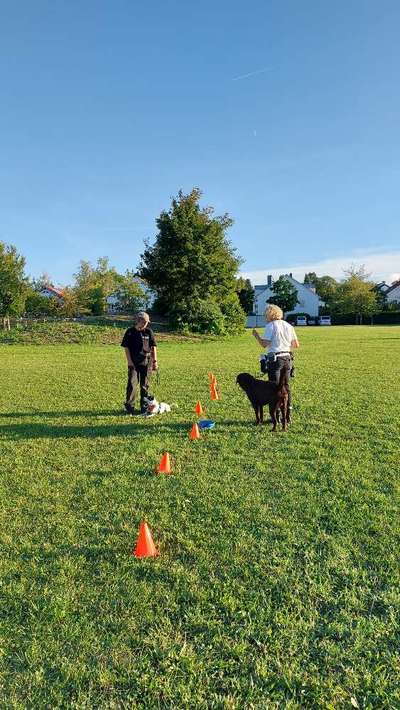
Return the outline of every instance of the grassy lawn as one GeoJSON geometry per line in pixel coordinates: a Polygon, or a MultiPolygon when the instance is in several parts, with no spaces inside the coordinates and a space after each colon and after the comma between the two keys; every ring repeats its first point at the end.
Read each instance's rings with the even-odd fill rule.
{"type": "Polygon", "coordinates": [[[294,381],[294,422],[288,434],[255,427],[249,403],[234,382],[238,371],[256,372],[259,348],[249,334],[228,341],[160,342],[161,383],[153,388],[159,399],[177,405],[171,414],[149,420],[120,413],[125,383],[124,353],[116,345],[3,345],[0,352],[1,546],[1,608],[0,705],[9,708],[329,708],[377,708],[400,708],[400,649],[399,496],[400,327],[299,328],[302,347],[296,357],[297,375],[294,381]],[[161,555],[156,559],[138,560],[132,556],[140,520],[146,517],[161,555]],[[190,442],[188,435],[197,398],[217,424],[200,442],[190,442]],[[174,459],[174,476],[155,476],[152,471],[166,449],[174,459]],[[210,403],[207,375],[212,369],[219,379],[221,401],[210,403]]]}

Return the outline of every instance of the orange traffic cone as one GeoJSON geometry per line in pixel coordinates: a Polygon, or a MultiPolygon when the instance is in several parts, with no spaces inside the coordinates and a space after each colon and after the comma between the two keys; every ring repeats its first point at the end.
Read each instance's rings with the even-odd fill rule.
{"type": "Polygon", "coordinates": [[[161,473],[170,474],[171,472],[171,468],[170,457],[168,452],[165,452],[162,457],[161,460],[160,464],[156,467],[156,473],[161,473]]]}
{"type": "Polygon", "coordinates": [[[189,438],[192,440],[195,440],[200,439],[200,432],[197,423],[194,423],[191,430],[189,434],[189,438]]]}
{"type": "Polygon", "coordinates": [[[214,374],[212,380],[211,384],[216,387],[217,387],[217,379],[215,375],[214,374]]]}
{"type": "Polygon", "coordinates": [[[212,384],[210,388],[211,401],[212,400],[214,401],[219,400],[218,391],[217,393],[216,385],[212,384]]]}
{"type": "Polygon", "coordinates": [[[146,522],[142,521],[140,524],[138,537],[136,546],[133,555],[139,558],[149,557],[153,557],[159,554],[155,547],[150,530],[146,522]]]}
{"type": "Polygon", "coordinates": [[[210,383],[212,382],[215,376],[214,375],[212,372],[208,372],[208,376],[210,383]]]}
{"type": "Polygon", "coordinates": [[[204,414],[204,411],[200,402],[201,401],[197,401],[195,408],[195,410],[196,414],[200,415],[204,414]]]}

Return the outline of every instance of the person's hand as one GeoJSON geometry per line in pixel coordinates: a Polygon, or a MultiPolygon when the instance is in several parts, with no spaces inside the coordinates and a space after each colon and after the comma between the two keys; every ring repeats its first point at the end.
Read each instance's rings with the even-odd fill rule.
{"type": "Polygon", "coordinates": [[[252,331],[252,335],[256,338],[258,338],[258,333],[256,329],[254,328],[252,331]]]}
{"type": "Polygon", "coordinates": [[[153,368],[153,370],[157,370],[158,368],[158,364],[157,360],[153,360],[152,370],[153,368]]]}

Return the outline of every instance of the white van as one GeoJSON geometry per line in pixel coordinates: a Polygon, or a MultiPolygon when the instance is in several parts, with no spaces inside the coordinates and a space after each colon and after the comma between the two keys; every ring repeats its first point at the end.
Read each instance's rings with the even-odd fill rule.
{"type": "Polygon", "coordinates": [[[324,315],[319,317],[319,325],[322,325],[329,326],[332,324],[331,321],[331,316],[329,315],[324,315]]]}
{"type": "Polygon", "coordinates": [[[296,322],[296,326],[307,326],[307,320],[306,316],[297,316],[296,322]]]}

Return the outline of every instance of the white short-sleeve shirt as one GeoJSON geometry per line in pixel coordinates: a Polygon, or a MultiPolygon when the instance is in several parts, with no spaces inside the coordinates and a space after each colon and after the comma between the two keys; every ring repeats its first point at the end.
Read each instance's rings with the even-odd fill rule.
{"type": "Polygon", "coordinates": [[[271,345],[268,349],[268,352],[272,353],[283,352],[290,352],[292,340],[297,340],[296,333],[292,325],[283,320],[275,320],[267,323],[264,334],[264,339],[271,341],[271,345]]]}

